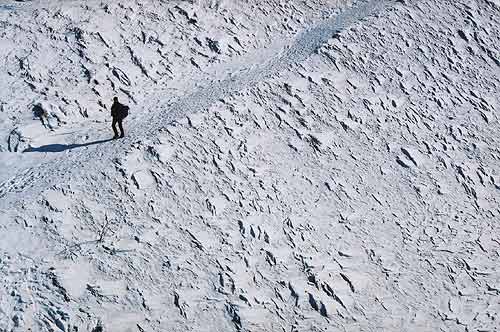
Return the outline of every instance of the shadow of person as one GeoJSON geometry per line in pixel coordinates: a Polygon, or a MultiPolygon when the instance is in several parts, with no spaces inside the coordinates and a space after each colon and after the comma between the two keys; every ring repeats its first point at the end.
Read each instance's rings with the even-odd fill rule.
{"type": "Polygon", "coordinates": [[[99,140],[97,141],[80,144],[51,144],[38,147],[31,147],[24,150],[23,153],[30,152],[39,152],[56,153],[65,151],[89,146],[99,144],[114,140],[112,139],[105,139],[103,140],[99,140]]]}

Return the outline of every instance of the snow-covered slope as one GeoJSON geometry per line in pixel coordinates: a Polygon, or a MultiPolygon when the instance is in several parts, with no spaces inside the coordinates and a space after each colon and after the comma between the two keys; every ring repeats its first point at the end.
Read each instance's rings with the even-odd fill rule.
{"type": "MultiPolygon", "coordinates": [[[[75,144],[82,143],[89,127],[94,128],[108,119],[111,100],[116,94],[124,102],[129,103],[138,114],[159,112],[157,99],[164,104],[173,97],[185,94],[187,87],[180,84],[182,80],[192,86],[214,76],[206,72],[207,68],[245,54],[252,50],[269,48],[277,41],[290,38],[299,30],[316,19],[330,15],[336,8],[337,1],[265,1],[260,4],[244,1],[188,1],[104,2],[92,0],[83,2],[49,1],[12,2],[0,7],[0,20],[2,27],[0,34],[1,47],[0,79],[2,86],[0,93],[0,152],[21,152],[33,146],[64,143],[75,144]],[[47,112],[47,119],[42,123],[37,115],[47,112]]],[[[4,181],[19,169],[17,161],[22,157],[14,154],[15,163],[8,165],[9,172],[0,175],[0,181],[4,181]]]]}
{"type": "MultiPolygon", "coordinates": [[[[35,145],[16,162],[24,172],[13,171],[1,187],[0,328],[9,331],[234,331],[497,331],[500,327],[499,221],[500,165],[498,107],[500,100],[499,32],[500,8],[494,1],[420,1],[356,3],[353,7],[343,4],[341,13],[319,21],[318,7],[311,9],[297,38],[279,40],[280,33],[270,33],[273,43],[262,49],[268,36],[256,37],[253,46],[243,54],[224,57],[215,65],[201,64],[199,72],[186,70],[186,77],[152,85],[127,124],[130,135],[126,140],[91,144],[109,134],[102,131],[108,124],[89,124],[84,135],[47,144],[78,144],[73,146],[35,145]],[[181,90],[164,99],[160,93],[170,86],[181,90]]],[[[251,12],[244,2],[230,12],[251,12]]],[[[4,163],[21,153],[3,152],[4,163]]],[[[333,14],[336,8],[332,2],[326,11],[333,14]]]]}

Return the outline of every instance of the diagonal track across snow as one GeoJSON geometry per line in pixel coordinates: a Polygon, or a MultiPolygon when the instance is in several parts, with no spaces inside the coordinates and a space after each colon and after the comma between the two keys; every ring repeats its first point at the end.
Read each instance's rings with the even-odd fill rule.
{"type": "MultiPolygon", "coordinates": [[[[136,125],[129,133],[128,138],[99,146],[89,146],[84,150],[75,150],[61,156],[53,157],[48,161],[19,173],[7,181],[0,184],[0,208],[6,208],[11,203],[17,202],[21,199],[26,199],[57,183],[63,183],[68,179],[83,171],[90,166],[91,170],[101,169],[100,165],[108,163],[115,157],[116,153],[132,142],[149,135],[153,135],[160,129],[185,115],[206,109],[219,99],[245,89],[305,60],[336,34],[358,22],[379,12],[395,1],[389,0],[371,0],[358,2],[334,16],[321,21],[302,31],[290,43],[280,47],[272,49],[273,53],[261,51],[246,57],[249,61],[244,62],[243,68],[239,68],[237,75],[232,75],[220,81],[212,81],[204,86],[196,88],[194,92],[183,96],[169,106],[159,106],[160,110],[151,117],[151,113],[132,119],[136,125]]],[[[226,64],[227,68],[234,69],[235,65],[226,64]]],[[[162,104],[159,100],[154,107],[162,104]]]]}

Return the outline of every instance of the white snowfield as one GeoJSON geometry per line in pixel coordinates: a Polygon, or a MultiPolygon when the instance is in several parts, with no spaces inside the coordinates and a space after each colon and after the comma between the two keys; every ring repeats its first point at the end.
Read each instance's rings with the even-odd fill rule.
{"type": "Polygon", "coordinates": [[[499,0],[417,1],[216,1],[75,2],[39,1],[0,3],[0,138],[0,331],[112,331],[492,331],[500,331],[500,4],[499,0]],[[109,107],[115,94],[132,109],[125,123],[126,139],[110,141],[109,107]]]}

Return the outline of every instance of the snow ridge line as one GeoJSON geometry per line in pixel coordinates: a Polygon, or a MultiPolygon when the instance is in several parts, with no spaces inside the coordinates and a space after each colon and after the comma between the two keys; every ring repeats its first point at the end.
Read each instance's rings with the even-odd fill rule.
{"type": "Polygon", "coordinates": [[[74,152],[51,160],[29,169],[0,184],[0,207],[8,207],[11,203],[15,204],[20,199],[28,199],[33,195],[57,183],[63,183],[84,167],[91,165],[93,170],[103,169],[102,165],[110,162],[116,152],[124,149],[139,138],[147,139],[155,135],[158,130],[174,122],[183,116],[204,110],[221,98],[249,87],[305,60],[313,54],[332,37],[361,20],[375,15],[385,9],[397,0],[360,0],[351,7],[334,16],[319,22],[299,33],[285,52],[280,52],[263,63],[255,63],[256,68],[248,70],[244,70],[237,76],[232,76],[218,82],[211,82],[209,86],[202,87],[190,94],[184,96],[178,101],[161,111],[152,119],[143,118],[143,123],[129,131],[129,137],[113,143],[99,146],[90,146],[81,153],[74,152]]]}

